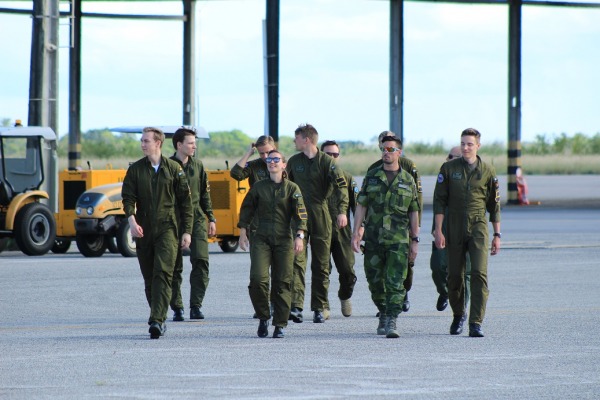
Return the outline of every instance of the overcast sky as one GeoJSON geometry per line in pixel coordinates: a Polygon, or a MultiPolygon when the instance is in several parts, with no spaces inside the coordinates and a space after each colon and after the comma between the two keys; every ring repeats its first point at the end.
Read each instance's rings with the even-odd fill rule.
{"type": "MultiPolygon", "coordinates": [[[[280,135],[291,135],[299,123],[310,122],[318,129],[321,139],[368,141],[389,126],[389,2],[384,0],[280,0],[280,135]]],[[[463,128],[476,127],[482,132],[482,142],[507,141],[508,7],[500,5],[464,5],[405,2],[405,74],[404,141],[456,143],[463,128]]],[[[182,122],[182,23],[171,21],[110,20],[86,18],[83,22],[82,78],[82,130],[125,125],[174,125],[182,122]]],[[[524,6],[523,10],[522,81],[522,140],[531,142],[539,134],[597,134],[600,128],[600,9],[524,6]]],[[[198,123],[210,131],[239,129],[254,137],[264,134],[264,84],[262,22],[265,17],[265,0],[198,1],[197,50],[198,123]]],[[[0,118],[27,120],[31,27],[30,16],[0,13],[0,118]]],[[[181,2],[149,2],[105,3],[84,1],[84,11],[141,14],[182,14],[181,2]]],[[[68,133],[68,29],[60,27],[60,134],[68,133]]],[[[31,2],[0,2],[0,7],[31,8],[31,2]]]]}

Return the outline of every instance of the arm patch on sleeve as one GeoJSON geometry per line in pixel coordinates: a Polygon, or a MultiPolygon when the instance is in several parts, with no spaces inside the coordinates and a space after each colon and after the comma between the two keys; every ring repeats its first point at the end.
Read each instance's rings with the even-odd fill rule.
{"type": "Polygon", "coordinates": [[[340,177],[336,178],[336,184],[341,188],[347,187],[347,185],[346,181],[344,177],[340,177]]]}
{"type": "Polygon", "coordinates": [[[306,220],[307,218],[307,212],[305,208],[299,207],[297,209],[297,213],[300,219],[302,220],[306,220]]]}

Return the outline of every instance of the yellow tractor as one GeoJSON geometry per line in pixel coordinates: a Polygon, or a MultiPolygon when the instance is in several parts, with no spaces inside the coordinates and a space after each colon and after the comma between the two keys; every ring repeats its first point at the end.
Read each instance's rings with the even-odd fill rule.
{"type": "Polygon", "coordinates": [[[15,127],[11,128],[0,128],[0,239],[13,237],[19,249],[25,254],[34,256],[46,254],[54,245],[56,234],[56,226],[53,213],[53,203],[55,192],[57,156],[56,149],[56,135],[51,128],[39,127],[15,127]]]}

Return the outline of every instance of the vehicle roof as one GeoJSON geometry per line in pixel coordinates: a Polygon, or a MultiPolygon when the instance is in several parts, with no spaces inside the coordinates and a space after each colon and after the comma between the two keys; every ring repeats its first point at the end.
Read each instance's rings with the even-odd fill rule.
{"type": "MultiPolygon", "coordinates": [[[[210,138],[208,132],[204,128],[200,126],[180,125],[174,125],[164,126],[160,126],[152,126],[159,129],[160,129],[164,132],[166,137],[172,137],[176,131],[180,128],[186,128],[196,132],[196,138],[208,139],[210,138]]],[[[109,128],[109,130],[113,132],[128,133],[132,133],[141,134],[143,130],[146,126],[124,126],[122,127],[109,128]]]]}
{"type": "Polygon", "coordinates": [[[57,138],[55,132],[49,127],[28,126],[26,127],[0,127],[0,137],[42,137],[46,140],[55,141],[57,138]]]}

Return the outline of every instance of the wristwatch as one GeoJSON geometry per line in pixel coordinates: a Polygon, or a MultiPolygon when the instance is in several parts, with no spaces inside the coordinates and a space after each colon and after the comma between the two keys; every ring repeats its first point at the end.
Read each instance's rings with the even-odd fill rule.
{"type": "Polygon", "coordinates": [[[411,240],[418,243],[419,241],[420,243],[420,239],[417,235],[417,237],[411,237],[411,240]]]}
{"type": "Polygon", "coordinates": [[[296,238],[304,239],[305,237],[304,233],[298,233],[300,234],[296,234],[296,238]]]}
{"type": "Polygon", "coordinates": [[[495,237],[501,238],[502,234],[499,232],[495,233],[492,235],[495,237]]]}

